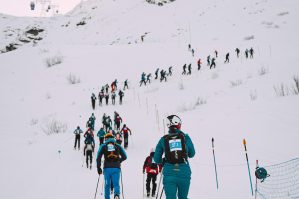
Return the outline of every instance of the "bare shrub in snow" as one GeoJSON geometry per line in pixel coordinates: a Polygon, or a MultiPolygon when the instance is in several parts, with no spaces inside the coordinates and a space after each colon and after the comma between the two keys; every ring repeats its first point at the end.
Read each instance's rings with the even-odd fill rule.
{"type": "Polygon", "coordinates": [[[37,124],[38,124],[38,119],[32,118],[30,122],[30,125],[33,126],[37,124]]]}
{"type": "Polygon", "coordinates": [[[289,15],[288,14],[290,13],[288,12],[282,12],[277,14],[279,16],[289,15]]]}
{"type": "Polygon", "coordinates": [[[257,92],[255,91],[251,91],[250,94],[250,98],[253,102],[254,101],[257,99],[257,92]]]}
{"type": "Polygon", "coordinates": [[[207,102],[206,100],[200,97],[196,98],[195,102],[189,103],[190,104],[185,103],[178,107],[178,111],[180,112],[184,112],[193,110],[198,106],[206,104],[207,102]]]}
{"type": "Polygon", "coordinates": [[[77,84],[81,82],[79,77],[77,77],[74,75],[70,73],[67,77],[68,82],[71,84],[77,84]]]}
{"type": "Polygon", "coordinates": [[[206,100],[200,97],[198,97],[195,103],[195,107],[198,106],[206,104],[206,100]]]}
{"type": "Polygon", "coordinates": [[[250,35],[252,36],[248,36],[243,39],[245,40],[249,41],[247,40],[253,40],[254,39],[254,35],[250,35]]]}
{"type": "Polygon", "coordinates": [[[277,96],[282,97],[289,95],[289,90],[288,86],[287,86],[282,83],[278,86],[274,86],[274,90],[277,96]]]}
{"type": "Polygon", "coordinates": [[[295,83],[295,86],[293,86],[293,94],[295,95],[299,95],[299,77],[298,76],[294,76],[293,79],[295,83]]]}
{"type": "Polygon", "coordinates": [[[236,87],[242,84],[243,83],[242,80],[235,80],[237,81],[232,81],[230,82],[231,86],[232,87],[236,87]]]}
{"type": "Polygon", "coordinates": [[[212,78],[213,79],[217,79],[218,77],[218,73],[212,73],[211,79],[212,78]]]}
{"type": "Polygon", "coordinates": [[[261,76],[262,76],[268,73],[269,72],[267,68],[263,67],[262,67],[258,70],[258,74],[261,76]]]}
{"type": "Polygon", "coordinates": [[[184,84],[182,83],[184,82],[180,82],[178,86],[179,86],[179,90],[184,90],[185,88],[184,84]]]}
{"type": "Polygon", "coordinates": [[[45,62],[46,62],[47,67],[51,67],[55,65],[60,64],[63,62],[63,56],[59,55],[57,55],[50,57],[46,58],[45,62]]]}
{"type": "Polygon", "coordinates": [[[44,127],[42,127],[43,132],[47,135],[63,133],[66,132],[67,128],[67,125],[66,124],[56,120],[57,119],[53,119],[49,121],[48,121],[44,127]]]}
{"type": "Polygon", "coordinates": [[[47,101],[48,100],[52,98],[50,93],[47,93],[46,96],[47,101]]]}

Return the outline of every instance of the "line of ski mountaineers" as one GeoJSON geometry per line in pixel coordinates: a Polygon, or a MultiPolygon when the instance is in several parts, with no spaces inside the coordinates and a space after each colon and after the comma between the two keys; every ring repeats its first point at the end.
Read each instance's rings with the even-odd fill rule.
{"type": "MultiPolygon", "coordinates": [[[[166,70],[157,68],[155,72],[155,79],[160,79],[160,80],[160,82],[165,81],[166,83],[167,79],[167,76],[172,76],[173,72],[173,66],[171,66],[166,70]],[[160,71],[160,78],[159,77],[159,69],[160,71]]],[[[218,51],[216,50],[214,51],[215,57],[211,57],[211,55],[207,55],[207,65],[210,69],[215,68],[216,68],[216,58],[218,58],[218,51]]],[[[151,83],[151,73],[147,74],[143,72],[141,76],[140,85],[141,87],[143,83],[145,86],[147,83],[151,83]]],[[[190,62],[187,66],[186,62],[183,66],[183,70],[182,75],[191,75],[192,73],[192,65],[190,62]]],[[[252,47],[248,50],[247,48],[244,52],[245,57],[246,59],[251,58],[253,58],[254,51],[252,47]]],[[[197,61],[197,67],[198,71],[201,70],[202,66],[202,61],[200,57],[197,61]]],[[[230,59],[230,53],[226,53],[224,63],[229,63],[230,59]]],[[[188,50],[191,52],[193,57],[195,52],[193,48],[192,49],[190,43],[188,46],[188,50]]],[[[237,57],[238,59],[239,57],[241,52],[239,48],[236,48],[235,50],[237,57]]]]}
{"type": "MultiPolygon", "coordinates": [[[[111,96],[111,101],[112,105],[115,105],[116,101],[116,97],[117,95],[118,94],[119,98],[119,102],[120,106],[123,102],[124,92],[127,89],[129,89],[128,84],[128,80],[125,80],[123,90],[119,89],[119,91],[117,86],[118,82],[116,78],[111,84],[112,85],[107,84],[101,88],[100,92],[98,94],[99,106],[102,106],[103,104],[103,99],[105,99],[105,104],[108,105],[110,96],[111,96]],[[111,87],[111,89],[109,92],[109,88],[111,87]],[[118,89],[118,93],[117,92],[117,91],[118,89]]],[[[95,110],[95,107],[97,98],[95,94],[93,92],[91,96],[91,101],[93,110],[95,110]]]]}
{"type": "MultiPolygon", "coordinates": [[[[147,173],[146,182],[146,197],[158,197],[159,189],[162,177],[161,175],[157,191],[157,177],[159,173],[163,173],[163,188],[161,194],[165,191],[166,199],[187,199],[190,185],[191,175],[191,171],[188,159],[194,157],[195,151],[192,141],[188,134],[184,133],[181,129],[181,119],[175,115],[171,115],[167,117],[166,124],[168,128],[168,134],[160,138],[156,146],[155,150],[151,150],[150,154],[145,159],[142,169],[143,175],[147,173]]],[[[99,147],[96,158],[98,176],[104,174],[104,193],[105,199],[110,199],[110,195],[113,194],[113,199],[119,199],[121,193],[120,186],[121,166],[122,162],[128,158],[125,150],[128,146],[128,136],[131,135],[131,130],[124,124],[122,128],[120,128],[122,119],[117,112],[114,112],[114,129],[112,129],[112,122],[110,117],[104,114],[102,120],[103,125],[98,132],[97,135],[99,139],[99,147]],[[119,138],[120,136],[124,136],[124,147],[122,146],[122,142],[119,138]],[[103,164],[102,163],[102,158],[104,159],[103,164]]],[[[91,169],[92,159],[92,154],[95,148],[94,133],[95,116],[92,114],[87,123],[87,130],[84,134],[84,154],[86,157],[86,166],[91,169]]],[[[74,148],[80,149],[80,136],[83,132],[78,125],[78,128],[74,131],[75,137],[75,143],[74,148]]]]}
{"type": "MultiPolygon", "coordinates": [[[[122,105],[124,95],[124,91],[129,88],[128,84],[128,80],[126,79],[123,84],[123,92],[120,88],[117,94],[118,89],[118,82],[116,78],[111,84],[112,85],[107,84],[101,88],[101,90],[98,95],[99,105],[100,107],[103,103],[103,99],[105,99],[105,104],[108,105],[110,96],[111,96],[111,101],[112,105],[115,105],[117,95],[119,96],[119,104],[122,105]],[[109,92],[109,87],[111,89],[109,92]]],[[[167,82],[167,76],[172,76],[173,72],[173,66],[171,66],[166,70],[158,68],[155,71],[155,79],[159,79],[161,83],[162,81],[167,82]],[[160,73],[160,78],[159,76],[160,73]]],[[[210,55],[207,56],[207,66],[211,69],[216,67],[216,58],[218,58],[218,52],[216,49],[214,52],[215,56],[213,57],[210,55]]],[[[145,86],[149,83],[151,83],[151,79],[152,75],[151,73],[146,74],[144,71],[141,75],[141,79],[139,83],[140,87],[144,84],[145,86]]],[[[188,67],[186,63],[183,66],[183,70],[182,75],[192,75],[192,64],[189,62],[188,67]],[[188,68],[188,73],[187,71],[188,68]]],[[[245,58],[253,58],[254,51],[252,47],[248,50],[247,48],[244,52],[245,58]]],[[[95,94],[92,92],[91,99],[93,111],[95,108],[97,98],[95,94]]],[[[198,72],[202,67],[202,61],[200,57],[197,62],[197,66],[198,72]]],[[[230,53],[226,53],[224,63],[229,63],[230,59],[230,53]]],[[[188,49],[194,57],[194,50],[189,43],[188,49]]],[[[236,47],[235,51],[238,59],[240,56],[240,49],[236,47]]]]}

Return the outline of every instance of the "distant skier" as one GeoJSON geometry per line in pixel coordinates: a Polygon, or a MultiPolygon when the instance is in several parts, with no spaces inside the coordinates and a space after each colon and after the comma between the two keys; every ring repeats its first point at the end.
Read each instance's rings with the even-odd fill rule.
{"type": "Polygon", "coordinates": [[[99,105],[102,106],[102,101],[104,97],[104,92],[102,91],[100,91],[98,95],[99,101],[99,105]]]}
{"type": "Polygon", "coordinates": [[[224,63],[229,63],[229,53],[227,53],[225,57],[225,59],[224,63]]]}
{"type": "Polygon", "coordinates": [[[94,124],[91,119],[88,119],[87,124],[86,122],[86,127],[92,130],[94,130],[94,124]]]}
{"type": "Polygon", "coordinates": [[[155,72],[155,79],[158,79],[159,68],[157,68],[155,72]]]}
{"type": "Polygon", "coordinates": [[[105,86],[105,92],[108,93],[109,91],[109,85],[107,83],[105,86]]]}
{"type": "Polygon", "coordinates": [[[188,71],[187,75],[191,75],[192,71],[192,69],[191,62],[188,66],[188,71]]]}
{"type": "Polygon", "coordinates": [[[210,55],[208,55],[207,60],[207,66],[210,66],[210,55]]]}
{"type": "Polygon", "coordinates": [[[119,104],[121,105],[123,102],[124,92],[121,90],[120,89],[118,94],[119,96],[119,104]]]}
{"type": "Polygon", "coordinates": [[[215,60],[217,60],[213,57],[211,61],[210,69],[212,69],[214,67],[215,69],[216,65],[215,60]]]}
{"type": "Polygon", "coordinates": [[[114,86],[116,91],[118,88],[117,83],[118,85],[118,82],[116,78],[114,81],[114,86]]]}
{"type": "Polygon", "coordinates": [[[253,48],[250,48],[249,52],[250,54],[250,58],[253,58],[254,51],[253,48]]]}
{"type": "Polygon", "coordinates": [[[168,69],[168,75],[171,76],[172,76],[172,67],[171,65],[168,69]]]}
{"type": "Polygon", "coordinates": [[[119,199],[120,197],[120,187],[119,183],[121,170],[121,163],[127,159],[127,156],[125,150],[118,144],[116,142],[112,134],[108,133],[105,137],[105,143],[102,145],[100,147],[97,154],[97,170],[99,175],[100,175],[104,172],[103,171],[101,167],[101,160],[103,155],[104,157],[104,163],[103,170],[104,168],[105,188],[105,199],[110,199],[110,196],[111,180],[114,188],[114,199],[119,199]]]}
{"type": "Polygon", "coordinates": [[[216,49],[214,52],[215,54],[216,59],[218,56],[218,51],[216,49]]]}
{"type": "Polygon", "coordinates": [[[191,44],[188,44],[188,50],[191,51],[191,44]]]}
{"type": "Polygon", "coordinates": [[[146,171],[147,175],[146,184],[147,197],[150,197],[150,190],[151,192],[150,185],[152,181],[152,189],[151,196],[154,197],[155,197],[156,188],[157,186],[156,181],[158,173],[160,173],[162,168],[161,165],[156,164],[154,160],[153,160],[155,152],[151,152],[149,156],[145,159],[143,167],[143,175],[146,171]]]}
{"type": "Polygon", "coordinates": [[[249,53],[248,49],[247,48],[245,51],[245,56],[247,60],[249,53]]]}
{"type": "Polygon", "coordinates": [[[109,102],[109,93],[107,91],[105,94],[105,100],[107,106],[109,102]]]}
{"type": "Polygon", "coordinates": [[[186,70],[187,66],[185,63],[183,66],[183,70],[182,75],[185,75],[186,74],[186,70]]]}
{"type": "Polygon", "coordinates": [[[104,143],[104,137],[106,133],[107,132],[105,132],[103,127],[101,127],[97,134],[97,136],[99,139],[99,141],[100,145],[104,143]]]}
{"type": "Polygon", "coordinates": [[[124,85],[123,90],[127,89],[125,88],[129,89],[128,85],[128,81],[127,78],[124,82],[124,85]]]}
{"type": "Polygon", "coordinates": [[[192,53],[193,58],[194,56],[194,54],[195,52],[193,48],[191,51],[192,53]]]}
{"type": "Polygon", "coordinates": [[[167,199],[175,199],[178,195],[178,199],[187,199],[188,195],[191,177],[191,170],[189,165],[188,158],[194,157],[195,153],[194,146],[189,136],[181,131],[181,120],[178,116],[174,115],[169,115],[166,122],[169,129],[169,133],[161,138],[157,144],[154,156],[154,161],[158,164],[162,164],[162,157],[165,153],[165,163],[163,167],[163,182],[165,193],[167,199]]]}
{"type": "Polygon", "coordinates": [[[111,94],[112,105],[115,105],[115,102],[116,94],[114,90],[111,94]]]}
{"type": "Polygon", "coordinates": [[[167,80],[166,75],[166,71],[163,70],[163,68],[160,72],[160,77],[161,75],[160,80],[161,83],[164,79],[166,83],[167,80]]]}
{"type": "Polygon", "coordinates": [[[118,132],[120,130],[120,126],[122,122],[122,118],[118,115],[117,115],[114,121],[115,123],[115,127],[117,128],[115,128],[118,132]]]}
{"type": "Polygon", "coordinates": [[[112,129],[112,121],[110,117],[111,116],[107,116],[105,120],[105,123],[106,129],[104,130],[109,131],[107,130],[112,129]]]}
{"type": "Polygon", "coordinates": [[[198,66],[198,70],[202,69],[201,68],[201,64],[202,64],[200,57],[197,62],[198,66]]]}
{"type": "Polygon", "coordinates": [[[146,79],[146,83],[149,83],[147,82],[151,83],[150,77],[151,79],[151,73],[150,73],[146,76],[147,78],[146,79]]]}
{"type": "Polygon", "coordinates": [[[237,55],[238,59],[239,58],[239,54],[240,52],[239,48],[236,48],[235,51],[237,55]]]}
{"type": "Polygon", "coordinates": [[[119,132],[118,131],[115,135],[116,142],[120,145],[122,145],[122,134],[119,132]]]}
{"type": "Polygon", "coordinates": [[[97,99],[94,93],[92,93],[91,98],[92,105],[93,111],[95,108],[96,99],[97,99]]]}
{"type": "Polygon", "coordinates": [[[87,168],[90,168],[91,170],[92,166],[92,154],[94,151],[95,144],[93,139],[87,139],[89,140],[85,140],[84,154],[85,157],[86,155],[86,164],[87,168]]]}
{"type": "Polygon", "coordinates": [[[146,84],[146,74],[143,72],[141,76],[140,86],[140,88],[143,82],[145,86],[146,84]]]}
{"type": "Polygon", "coordinates": [[[132,135],[131,130],[125,125],[127,124],[124,124],[120,132],[123,134],[124,138],[124,148],[126,149],[128,146],[128,142],[129,132],[131,136],[132,135]]]}
{"type": "Polygon", "coordinates": [[[86,132],[84,134],[85,142],[87,138],[88,139],[90,137],[92,137],[93,139],[94,135],[93,132],[89,127],[86,132]]]}
{"type": "Polygon", "coordinates": [[[80,142],[81,134],[84,132],[80,129],[79,125],[75,130],[74,132],[75,136],[75,140],[74,149],[76,149],[78,143],[78,150],[80,150],[80,142]]]}

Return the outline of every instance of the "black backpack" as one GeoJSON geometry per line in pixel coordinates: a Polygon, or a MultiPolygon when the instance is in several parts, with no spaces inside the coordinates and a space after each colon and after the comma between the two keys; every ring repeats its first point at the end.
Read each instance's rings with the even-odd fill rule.
{"type": "Polygon", "coordinates": [[[185,137],[183,133],[177,133],[173,134],[169,134],[164,136],[165,150],[165,154],[166,162],[169,163],[174,164],[178,164],[187,162],[187,157],[186,148],[185,137]]]}
{"type": "Polygon", "coordinates": [[[115,142],[110,142],[105,145],[104,154],[105,160],[109,162],[115,162],[119,161],[120,157],[119,158],[120,154],[120,150],[118,146],[117,146],[115,142]]]}
{"type": "Polygon", "coordinates": [[[150,161],[149,159],[150,162],[148,164],[149,168],[153,169],[157,169],[158,167],[158,165],[154,162],[153,157],[150,157],[150,161]]]}

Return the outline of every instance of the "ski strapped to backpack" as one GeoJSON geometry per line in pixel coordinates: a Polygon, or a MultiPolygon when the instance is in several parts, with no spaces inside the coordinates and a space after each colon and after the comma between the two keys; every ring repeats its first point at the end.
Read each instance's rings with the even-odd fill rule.
{"type": "Polygon", "coordinates": [[[168,163],[175,164],[186,163],[187,161],[187,157],[186,146],[185,137],[183,133],[172,133],[174,134],[169,134],[164,136],[165,148],[165,154],[166,162],[168,163]]]}

